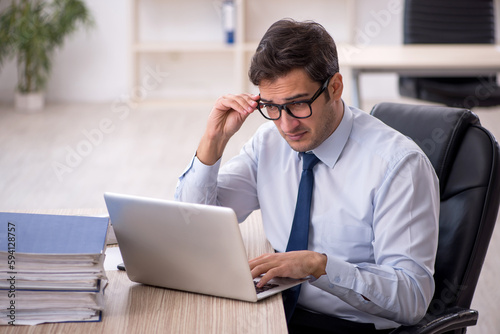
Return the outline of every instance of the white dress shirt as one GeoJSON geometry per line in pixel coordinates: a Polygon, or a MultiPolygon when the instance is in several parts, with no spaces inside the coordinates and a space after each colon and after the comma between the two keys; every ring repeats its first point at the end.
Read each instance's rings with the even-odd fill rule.
{"type": "MultiPolygon", "coordinates": [[[[439,198],[438,181],[433,168],[425,155],[414,142],[361,110],[345,107],[343,119],[332,135],[312,152],[321,160],[314,168],[314,184],[308,249],[328,255],[326,274],[303,284],[298,302],[300,307],[313,311],[363,323],[374,323],[378,329],[393,328],[401,324],[413,324],[423,317],[434,293],[433,274],[438,235],[439,198]]],[[[292,223],[302,168],[301,154],[294,151],[280,135],[273,122],[263,124],[238,155],[220,167],[220,159],[214,166],[206,166],[195,157],[179,180],[175,196],[177,200],[230,207],[234,209],[241,223],[253,210],[261,209],[265,233],[272,246],[279,252],[285,252],[292,223]]]]}

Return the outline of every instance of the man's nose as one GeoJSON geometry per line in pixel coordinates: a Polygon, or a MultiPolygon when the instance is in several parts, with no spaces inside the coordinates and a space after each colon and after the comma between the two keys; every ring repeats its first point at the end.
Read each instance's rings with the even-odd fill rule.
{"type": "Polygon", "coordinates": [[[290,132],[295,128],[297,127],[300,122],[299,119],[296,118],[288,114],[288,112],[284,109],[283,109],[279,120],[280,124],[279,124],[281,129],[286,133],[290,132]]]}

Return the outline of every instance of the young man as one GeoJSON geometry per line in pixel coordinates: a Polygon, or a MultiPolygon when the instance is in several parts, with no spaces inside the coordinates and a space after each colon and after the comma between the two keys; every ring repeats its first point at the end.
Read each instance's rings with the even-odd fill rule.
{"type": "Polygon", "coordinates": [[[176,195],[177,200],[232,207],[241,222],[254,210],[261,209],[265,233],[277,253],[264,255],[249,262],[254,277],[264,274],[261,284],[276,276],[300,278],[310,276],[310,280],[302,285],[297,303],[288,310],[290,332],[368,333],[418,322],[424,315],[434,292],[433,270],[437,245],[439,206],[438,182],[433,168],[423,152],[409,139],[362,111],[346,106],[341,98],[343,87],[334,40],[318,23],[281,20],[272,25],[262,39],[252,60],[249,77],[259,89],[261,95],[227,95],[218,99],[210,114],[207,126],[194,157],[185,173],[180,177],[176,195]],[[306,226],[306,246],[290,247],[299,233],[293,232],[295,210],[305,201],[297,198],[303,163],[313,153],[319,160],[312,169],[314,184],[306,226]],[[262,125],[238,155],[220,168],[220,159],[229,140],[255,110],[272,121],[262,125]]]}

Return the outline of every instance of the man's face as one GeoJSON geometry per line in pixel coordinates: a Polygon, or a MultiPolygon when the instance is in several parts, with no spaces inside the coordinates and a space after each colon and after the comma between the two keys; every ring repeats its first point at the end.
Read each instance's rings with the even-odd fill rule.
{"type": "MultiPolygon", "coordinates": [[[[291,116],[283,109],[281,113],[281,117],[277,120],[273,121],[282,136],[294,151],[303,152],[311,150],[317,147],[326,139],[331,135],[341,121],[343,113],[343,105],[341,100],[342,84],[342,76],[338,73],[332,77],[328,86],[324,92],[311,104],[312,110],[312,115],[304,119],[298,119],[291,116]],[[327,93],[331,97],[327,100],[327,93]]],[[[312,80],[303,69],[295,69],[284,76],[272,81],[263,80],[259,86],[261,100],[264,102],[280,104],[310,99],[321,86],[319,83],[312,80]]]]}

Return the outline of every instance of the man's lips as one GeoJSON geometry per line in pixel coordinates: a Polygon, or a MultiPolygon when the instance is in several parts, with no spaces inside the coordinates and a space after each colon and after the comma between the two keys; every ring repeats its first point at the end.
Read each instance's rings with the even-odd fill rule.
{"type": "Polygon", "coordinates": [[[304,132],[290,133],[286,133],[286,135],[289,139],[293,141],[297,141],[301,139],[306,133],[306,131],[302,131],[304,132]]]}

